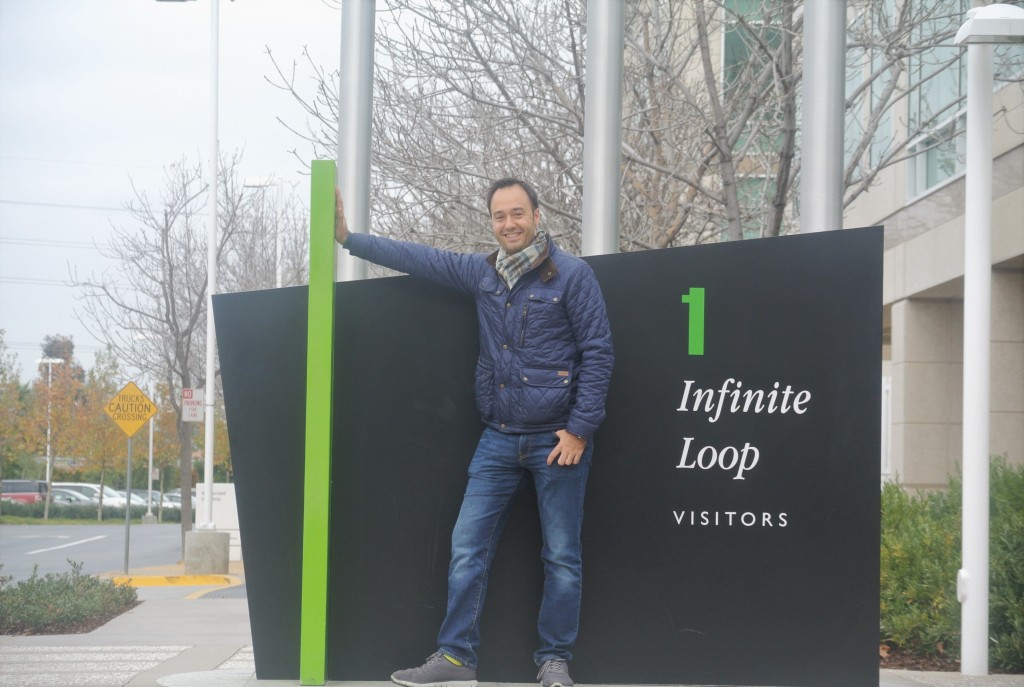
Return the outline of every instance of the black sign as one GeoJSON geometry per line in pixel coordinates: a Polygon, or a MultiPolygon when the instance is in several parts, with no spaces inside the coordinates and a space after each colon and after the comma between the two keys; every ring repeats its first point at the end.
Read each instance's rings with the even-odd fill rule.
{"type": "MultiPolygon", "coordinates": [[[[877,682],[882,231],[874,228],[590,258],[608,304],[617,357],[606,421],[596,437],[584,528],[584,601],[572,677],[586,683],[756,684],[854,687],[877,682]]],[[[418,665],[431,652],[444,611],[450,538],[480,426],[473,407],[472,382],[477,337],[473,305],[461,296],[410,277],[338,284],[330,575],[328,680],[384,680],[396,669],[418,665]]],[[[301,410],[281,417],[282,408],[303,408],[305,377],[305,288],[214,297],[258,676],[262,679],[295,679],[298,675],[303,429],[301,410]]],[[[539,525],[532,493],[516,504],[496,557],[483,616],[479,679],[489,682],[531,682],[541,581],[539,525]]]]}

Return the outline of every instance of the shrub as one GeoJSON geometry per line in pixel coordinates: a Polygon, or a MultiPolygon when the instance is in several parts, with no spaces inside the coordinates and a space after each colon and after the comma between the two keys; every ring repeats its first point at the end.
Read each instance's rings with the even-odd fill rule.
{"type": "MultiPolygon", "coordinates": [[[[953,477],[947,491],[910,496],[895,484],[886,484],[882,491],[881,574],[881,641],[890,642],[911,653],[960,655],[960,606],[956,596],[956,576],[961,563],[961,479],[953,477]]],[[[1012,672],[1024,672],[1024,466],[1010,467],[1002,458],[994,458],[991,463],[990,484],[990,657],[992,667],[1012,672]]]]}
{"type": "Polygon", "coordinates": [[[1013,671],[1024,671],[1024,468],[1010,468],[1002,461],[993,461],[991,489],[990,572],[990,630],[992,639],[990,654],[994,666],[1013,671]]]}
{"type": "Polygon", "coordinates": [[[138,601],[135,589],[129,586],[119,586],[108,580],[103,580],[81,573],[82,564],[70,561],[71,573],[49,573],[41,577],[34,573],[30,578],[11,585],[11,576],[0,577],[0,634],[13,635],[36,634],[59,634],[88,632],[136,605],[138,601]]]}
{"type": "MultiPolygon", "coordinates": [[[[56,504],[51,503],[49,511],[49,518],[56,520],[97,520],[97,509],[93,506],[87,506],[56,504]]],[[[5,503],[3,505],[3,515],[25,518],[38,518],[41,522],[44,512],[44,504],[5,503]]],[[[125,508],[105,506],[102,510],[102,521],[123,521],[125,517],[125,508]]],[[[176,523],[181,521],[180,510],[167,508],[163,511],[162,522],[169,523],[176,523]]],[[[142,506],[132,506],[131,510],[133,519],[141,519],[146,512],[146,508],[142,506]]],[[[153,507],[153,514],[158,515],[158,508],[153,507]]]]}
{"type": "Polygon", "coordinates": [[[951,492],[934,493],[912,497],[896,484],[886,484],[882,492],[881,593],[880,603],[881,641],[893,643],[905,651],[920,654],[941,654],[959,649],[959,606],[956,595],[956,579],[961,543],[958,505],[954,508],[950,502],[954,497],[951,492]]]}

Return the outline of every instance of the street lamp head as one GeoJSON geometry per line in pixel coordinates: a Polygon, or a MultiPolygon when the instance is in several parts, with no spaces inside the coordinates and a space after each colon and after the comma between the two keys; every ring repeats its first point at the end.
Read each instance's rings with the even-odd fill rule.
{"type": "Polygon", "coordinates": [[[36,361],[37,364],[49,364],[47,365],[61,364],[65,363],[65,360],[61,358],[41,358],[36,361]]]}
{"type": "Polygon", "coordinates": [[[275,178],[271,176],[264,177],[260,176],[253,176],[244,178],[243,187],[246,188],[264,188],[272,186],[275,184],[275,178]]]}
{"type": "Polygon", "coordinates": [[[968,10],[967,18],[958,31],[954,40],[955,45],[1004,43],[1024,43],[1024,8],[1003,4],[994,4],[968,10]]]}

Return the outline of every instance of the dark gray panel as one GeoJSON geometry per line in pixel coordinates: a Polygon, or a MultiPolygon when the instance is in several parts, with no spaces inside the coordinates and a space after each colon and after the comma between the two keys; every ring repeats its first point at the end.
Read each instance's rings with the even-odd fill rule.
{"type": "MultiPolygon", "coordinates": [[[[583,619],[572,672],[579,682],[814,685],[859,686],[877,679],[878,577],[878,471],[881,334],[881,232],[880,228],[591,258],[609,306],[617,357],[606,422],[597,436],[584,533],[585,583],[583,619]],[[743,388],[811,393],[802,413],[724,413],[713,422],[704,414],[678,411],[685,386],[717,389],[730,377],[743,388]],[[760,461],[738,481],[735,470],[678,468],[687,436],[691,463],[703,446],[757,450],[760,461]],[[693,286],[706,288],[706,355],[687,356],[687,310],[680,297],[693,286]]],[[[338,285],[334,459],[328,679],[382,680],[395,669],[417,664],[431,651],[444,608],[449,539],[480,426],[473,409],[471,383],[476,346],[475,319],[470,301],[417,280],[406,277],[338,285]]],[[[261,678],[296,678],[298,673],[298,598],[301,522],[302,411],[305,373],[305,289],[216,296],[217,323],[242,526],[258,673],[261,678]]],[[[498,553],[483,618],[480,680],[529,682],[541,577],[535,502],[527,492],[516,506],[498,553]]]]}

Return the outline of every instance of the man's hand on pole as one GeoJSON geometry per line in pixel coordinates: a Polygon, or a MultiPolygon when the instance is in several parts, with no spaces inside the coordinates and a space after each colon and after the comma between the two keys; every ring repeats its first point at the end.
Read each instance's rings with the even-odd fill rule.
{"type": "Polygon", "coordinates": [[[564,466],[575,465],[579,463],[587,444],[586,440],[576,436],[564,429],[554,432],[559,438],[559,442],[548,456],[547,461],[548,466],[557,461],[557,465],[564,466]]]}
{"type": "Polygon", "coordinates": [[[336,242],[343,244],[347,241],[349,234],[345,217],[342,198],[340,188],[336,187],[335,232],[336,242]]]}

